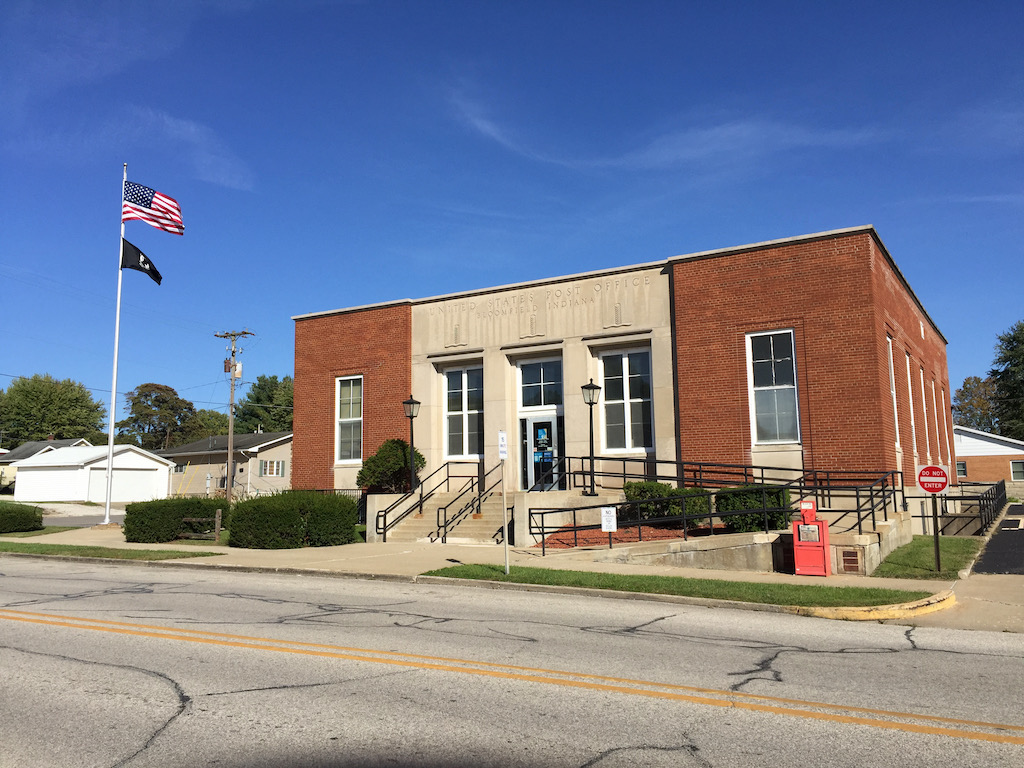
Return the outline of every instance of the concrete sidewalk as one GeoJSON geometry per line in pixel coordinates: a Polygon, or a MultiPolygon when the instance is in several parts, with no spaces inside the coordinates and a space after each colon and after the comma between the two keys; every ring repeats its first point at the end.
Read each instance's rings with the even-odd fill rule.
{"type": "MultiPolygon", "coordinates": [[[[888,613],[873,609],[799,611],[815,615],[913,625],[1024,633],[1024,576],[976,574],[954,582],[880,578],[840,575],[825,578],[776,573],[710,570],[630,563],[596,562],[593,557],[607,548],[555,550],[542,557],[540,550],[509,548],[509,565],[609,573],[655,575],[754,582],[888,588],[931,592],[935,597],[919,605],[910,604],[888,613]]],[[[216,556],[159,562],[180,567],[236,569],[256,571],[310,573],[358,578],[429,582],[433,577],[421,577],[425,572],[460,563],[505,565],[503,546],[412,542],[364,543],[332,547],[279,550],[252,550],[200,544],[127,544],[119,525],[86,527],[32,538],[33,542],[137,549],[196,550],[215,552],[216,556]]],[[[633,599],[654,599],[703,605],[726,604],[708,600],[632,594],[633,599]]],[[[786,611],[784,607],[728,603],[732,606],[761,610],[786,611]]],[[[504,588],[533,589],[525,585],[500,585],[504,588]]],[[[600,590],[587,590],[591,594],[611,596],[600,590]]],[[[85,508],[94,516],[96,508],[85,508]]]]}

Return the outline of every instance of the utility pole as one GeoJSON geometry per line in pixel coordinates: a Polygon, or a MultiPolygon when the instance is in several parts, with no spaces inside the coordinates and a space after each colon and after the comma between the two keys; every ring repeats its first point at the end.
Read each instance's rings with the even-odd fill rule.
{"type": "Polygon", "coordinates": [[[236,354],[243,351],[236,346],[237,339],[255,335],[247,330],[239,332],[234,331],[228,332],[216,333],[214,337],[230,339],[230,357],[224,360],[224,371],[230,374],[230,384],[229,421],[226,468],[227,472],[225,505],[230,509],[232,498],[234,476],[233,443],[235,396],[235,380],[241,377],[241,363],[236,361],[236,354]]]}

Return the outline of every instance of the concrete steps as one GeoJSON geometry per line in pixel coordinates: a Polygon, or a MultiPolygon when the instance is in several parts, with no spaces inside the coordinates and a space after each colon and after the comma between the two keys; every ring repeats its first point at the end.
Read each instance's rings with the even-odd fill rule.
{"type": "MultiPolygon", "coordinates": [[[[460,517],[454,527],[448,527],[447,542],[464,544],[471,543],[502,543],[501,534],[502,520],[501,493],[490,493],[484,500],[479,515],[467,514],[460,517]]],[[[408,516],[388,534],[388,541],[440,541],[441,535],[437,520],[437,512],[441,507],[452,504],[456,497],[455,493],[438,493],[425,502],[422,514],[408,516]]],[[[449,517],[454,516],[471,501],[470,496],[463,496],[449,511],[449,517]]]]}

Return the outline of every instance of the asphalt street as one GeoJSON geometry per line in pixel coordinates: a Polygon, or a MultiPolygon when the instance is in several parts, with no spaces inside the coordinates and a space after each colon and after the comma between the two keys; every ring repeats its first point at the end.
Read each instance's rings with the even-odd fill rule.
{"type": "Polygon", "coordinates": [[[1024,765],[1024,729],[1018,697],[1024,681],[1024,635],[849,622],[639,600],[609,600],[591,596],[484,590],[459,585],[387,582],[193,568],[103,564],[0,557],[0,664],[5,672],[0,707],[0,766],[94,766],[259,768],[376,765],[421,766],[858,766],[950,768],[1024,765]]]}

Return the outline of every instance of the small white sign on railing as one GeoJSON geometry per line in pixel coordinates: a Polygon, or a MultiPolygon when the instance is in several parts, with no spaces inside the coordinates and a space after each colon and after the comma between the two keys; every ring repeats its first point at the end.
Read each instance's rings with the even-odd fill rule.
{"type": "Polygon", "coordinates": [[[601,507],[601,530],[604,532],[613,532],[617,531],[617,523],[616,508],[612,506],[601,507]]]}

